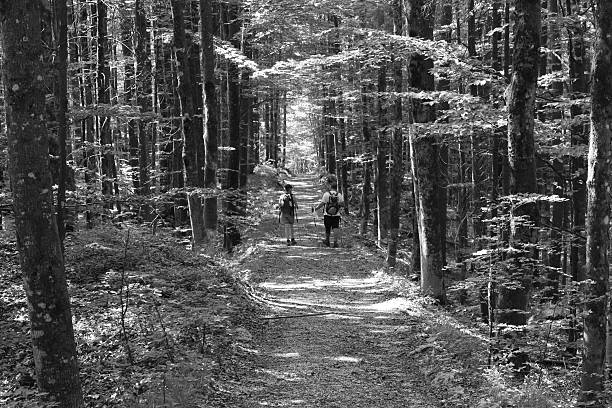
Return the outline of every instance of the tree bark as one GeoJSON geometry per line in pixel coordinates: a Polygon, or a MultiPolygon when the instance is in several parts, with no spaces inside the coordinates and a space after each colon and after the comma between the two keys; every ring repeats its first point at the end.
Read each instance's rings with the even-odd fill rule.
{"type": "MultiPolygon", "coordinates": [[[[205,104],[206,119],[205,146],[205,177],[204,184],[207,189],[216,189],[217,185],[218,151],[218,110],[217,87],[215,79],[215,64],[212,10],[212,0],[200,0],[201,48],[201,59],[205,104]]],[[[216,195],[211,195],[204,199],[204,227],[207,238],[211,240],[216,234],[218,219],[218,205],[216,195]]]]}
{"type": "Polygon", "coordinates": [[[17,243],[30,316],[32,345],[37,382],[40,391],[48,393],[57,400],[62,408],[82,407],[83,403],[72,323],[72,316],[66,280],[63,256],[54,212],[52,183],[49,167],[49,140],[44,120],[45,104],[44,67],[40,57],[44,53],[41,38],[41,17],[40,2],[4,1],[0,4],[0,33],[2,40],[3,61],[2,80],[5,90],[6,114],[8,130],[9,169],[13,194],[17,243]]]}
{"type": "MultiPolygon", "coordinates": [[[[564,225],[566,202],[552,202],[550,205],[550,211],[551,215],[550,220],[552,227],[550,232],[551,248],[548,254],[549,266],[549,270],[547,274],[547,287],[545,295],[554,299],[558,298],[560,271],[562,267],[562,262],[563,242],[564,238],[562,232],[564,225]]],[[[557,1],[549,0],[547,3],[549,19],[547,26],[547,47],[551,50],[556,50],[559,48],[560,38],[559,26],[556,20],[559,11],[557,1]]],[[[562,197],[564,193],[565,180],[563,176],[564,164],[561,158],[552,158],[552,165],[554,169],[554,179],[553,194],[562,197]]],[[[547,72],[554,73],[562,71],[561,61],[556,53],[549,53],[547,57],[547,72]]],[[[563,91],[563,82],[557,81],[550,86],[549,91],[554,98],[559,97],[563,91]]],[[[562,117],[562,111],[558,109],[547,114],[545,119],[559,121],[562,117]]],[[[562,141],[559,139],[553,141],[553,144],[557,144],[562,141]]]]}
{"type": "MultiPolygon", "coordinates": [[[[82,142],[84,146],[83,153],[83,166],[85,170],[84,178],[87,189],[86,194],[86,220],[88,229],[93,227],[93,213],[91,210],[91,203],[93,200],[93,196],[97,189],[97,184],[99,171],[98,166],[97,153],[94,147],[95,143],[95,129],[94,116],[92,115],[82,121],[82,142]]],[[[84,107],[88,107],[93,108],[94,98],[93,92],[94,84],[91,73],[95,71],[95,66],[91,61],[91,51],[94,26],[89,24],[89,20],[88,5],[81,6],[80,21],[80,26],[91,27],[91,29],[86,28],[79,32],[80,38],[79,44],[81,49],[81,74],[83,78],[83,84],[81,104],[84,107]]],[[[95,10],[95,6],[91,6],[91,11],[95,10]]]]}
{"type": "MultiPolygon", "coordinates": [[[[104,0],[97,0],[96,6],[97,36],[97,58],[98,103],[102,105],[110,106],[111,100],[111,72],[108,60],[110,53],[110,48],[108,38],[108,25],[107,16],[108,6],[104,0]]],[[[110,125],[110,116],[106,115],[104,116],[99,116],[100,141],[102,152],[102,192],[106,201],[105,204],[108,208],[112,208],[112,198],[114,190],[114,160],[112,135],[110,125]]]]}
{"type": "MultiPolygon", "coordinates": [[[[444,303],[446,299],[444,273],[446,246],[446,177],[447,149],[443,142],[436,139],[435,135],[429,132],[423,132],[417,135],[415,131],[410,132],[410,153],[414,187],[416,215],[419,239],[421,278],[421,288],[424,293],[431,296],[444,303]]],[[[409,4],[409,36],[429,39],[433,38],[433,8],[424,8],[425,0],[411,0],[409,4]]],[[[416,88],[430,91],[434,89],[434,79],[430,72],[434,62],[421,54],[413,54],[409,65],[410,77],[410,85],[416,88]]],[[[422,123],[433,122],[436,117],[436,108],[425,103],[429,101],[414,99],[410,110],[413,123],[422,123]]]]}
{"type": "Polygon", "coordinates": [[[58,43],[57,47],[58,51],[56,64],[57,74],[56,96],[57,100],[57,112],[56,116],[58,124],[57,134],[59,149],[59,175],[57,197],[57,219],[58,231],[60,239],[63,242],[66,233],[65,216],[66,195],[68,172],[66,160],[67,160],[67,152],[66,145],[68,137],[68,55],[68,13],[66,0],[57,0],[54,2],[55,12],[55,23],[58,36],[58,43]]]}
{"type": "Polygon", "coordinates": [[[350,211],[349,198],[348,173],[347,155],[346,151],[347,147],[346,139],[347,125],[345,117],[345,105],[342,93],[340,91],[336,105],[337,128],[336,133],[336,151],[338,178],[339,181],[338,186],[345,199],[345,204],[343,208],[343,212],[348,215],[350,211]]]}
{"type": "MultiPolygon", "coordinates": [[[[133,97],[134,93],[134,73],[135,75],[134,64],[133,42],[132,28],[134,24],[132,19],[126,16],[122,24],[122,52],[123,56],[127,61],[124,68],[125,75],[124,84],[124,99],[123,103],[130,105],[134,103],[133,97]]],[[[127,126],[129,153],[129,162],[131,170],[133,188],[137,193],[140,189],[140,185],[138,167],[139,158],[138,153],[138,137],[135,126],[136,121],[130,118],[127,122],[127,126]]]]}
{"type": "Polygon", "coordinates": [[[594,11],[596,25],[595,48],[592,89],[591,133],[590,137],[588,161],[586,231],[587,235],[586,254],[586,281],[584,286],[585,298],[584,306],[583,367],[581,382],[581,400],[591,407],[607,407],[604,394],[606,339],[606,321],[608,294],[609,265],[608,258],[610,203],[609,193],[610,189],[610,170],[612,127],[612,34],[612,3],[606,0],[596,0],[594,11]]]}
{"type": "MultiPolygon", "coordinates": [[[[587,96],[587,77],[584,72],[587,71],[586,47],[582,25],[573,25],[568,31],[568,47],[570,84],[569,89],[571,99],[579,99],[587,96]]],[[[570,158],[570,173],[574,175],[571,181],[571,188],[573,192],[571,199],[572,209],[572,228],[574,233],[580,236],[584,236],[585,218],[587,203],[586,180],[586,161],[582,156],[570,158]]],[[[574,240],[570,247],[570,268],[573,282],[583,281],[585,276],[586,254],[584,245],[579,240],[574,240]]],[[[576,119],[584,113],[582,107],[573,103],[569,111],[571,116],[576,122],[570,128],[572,146],[586,145],[588,132],[585,125],[576,119]]],[[[580,336],[577,327],[577,310],[575,302],[571,302],[570,313],[570,328],[568,332],[568,351],[575,355],[578,349],[576,342],[580,336]]],[[[573,14],[573,1],[567,0],[566,5],[566,13],[569,15],[573,14]]]]}
{"type": "Polygon", "coordinates": [[[377,224],[378,230],[377,239],[379,246],[383,246],[383,240],[387,238],[388,234],[389,205],[388,194],[389,189],[388,182],[387,158],[389,153],[387,133],[387,110],[383,96],[387,91],[387,73],[386,62],[382,61],[378,74],[378,125],[379,129],[376,144],[376,163],[377,167],[376,172],[376,181],[377,224]]]}
{"type": "MultiPolygon", "coordinates": [[[[402,104],[401,94],[403,91],[403,77],[402,73],[403,61],[397,58],[392,64],[393,70],[394,90],[397,94],[394,105],[392,138],[391,145],[391,162],[389,189],[390,194],[389,199],[389,234],[386,263],[390,267],[395,267],[397,259],[397,252],[399,241],[400,215],[401,208],[403,173],[403,137],[402,104]]],[[[393,4],[394,32],[395,35],[403,35],[403,0],[395,0],[393,4]]]]}
{"type": "MultiPolygon", "coordinates": [[[[540,42],[541,8],[539,3],[528,0],[515,0],[515,13],[513,71],[508,94],[508,153],[511,177],[510,186],[512,194],[523,194],[536,193],[536,180],[534,134],[534,118],[540,42]]],[[[535,240],[533,227],[525,226],[525,220],[537,225],[538,219],[538,209],[536,203],[530,200],[523,202],[517,197],[514,201],[518,203],[512,211],[511,228],[511,245],[522,254],[516,257],[508,281],[500,283],[497,310],[497,319],[499,323],[518,325],[527,324],[527,300],[533,274],[533,263],[527,259],[532,256],[527,246],[535,240]]]]}
{"type": "MultiPolygon", "coordinates": [[[[172,0],[172,5],[174,40],[177,64],[180,71],[179,90],[182,118],[183,144],[183,162],[186,186],[194,188],[202,187],[204,180],[200,177],[199,162],[197,153],[199,148],[198,144],[202,134],[195,122],[195,107],[193,97],[191,68],[185,35],[184,10],[184,0],[172,0]]],[[[192,247],[195,251],[205,243],[205,236],[202,205],[198,191],[190,191],[187,195],[192,231],[192,247]]]]}
{"type": "Polygon", "coordinates": [[[373,161],[371,145],[371,128],[370,105],[370,98],[368,95],[370,89],[364,86],[361,91],[362,113],[362,148],[364,156],[363,165],[363,185],[361,201],[361,209],[360,214],[361,220],[359,232],[362,236],[366,235],[370,218],[370,199],[372,192],[371,180],[372,170],[372,161],[373,161]]]}
{"type": "MultiPolygon", "coordinates": [[[[150,119],[145,115],[150,115],[152,110],[151,92],[152,90],[152,73],[151,62],[149,57],[150,51],[149,35],[147,31],[147,23],[145,10],[145,6],[143,0],[136,0],[135,5],[135,15],[134,22],[135,26],[136,80],[136,96],[137,104],[140,108],[141,112],[145,117],[138,120],[138,148],[139,154],[138,156],[139,188],[136,192],[141,195],[150,195],[149,154],[149,141],[150,137],[148,128],[150,124],[150,119]]],[[[145,206],[145,212],[149,208],[145,206]]]]}

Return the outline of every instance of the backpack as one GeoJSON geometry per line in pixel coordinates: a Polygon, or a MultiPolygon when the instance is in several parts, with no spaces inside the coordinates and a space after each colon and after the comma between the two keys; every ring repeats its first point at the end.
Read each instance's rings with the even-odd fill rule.
{"type": "Polygon", "coordinates": [[[280,211],[282,214],[289,215],[293,215],[294,211],[294,204],[292,195],[288,193],[287,193],[282,196],[282,199],[280,207],[280,211]]]}
{"type": "Polygon", "coordinates": [[[338,192],[333,191],[329,193],[329,197],[327,202],[326,205],[325,210],[328,215],[337,215],[339,212],[340,207],[339,202],[338,192]]]}

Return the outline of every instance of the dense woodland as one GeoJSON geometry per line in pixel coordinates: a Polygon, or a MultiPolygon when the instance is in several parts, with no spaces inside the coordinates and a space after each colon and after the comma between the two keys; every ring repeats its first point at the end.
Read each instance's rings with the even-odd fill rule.
{"type": "Polygon", "coordinates": [[[612,135],[612,3],[605,0],[272,0],[0,0],[2,75],[0,153],[0,209],[4,218],[14,220],[30,320],[36,385],[66,407],[84,407],[65,271],[64,239],[79,231],[129,223],[188,232],[192,251],[235,250],[252,220],[253,191],[248,181],[258,165],[296,173],[334,174],[347,201],[346,216],[359,226],[354,238],[369,241],[386,254],[386,267],[419,281],[422,293],[442,308],[480,304],[472,323],[487,323],[490,364],[508,364],[516,381],[552,366],[577,373],[573,384],[579,406],[608,407],[609,364],[612,360],[609,300],[610,139],[612,135]]]}

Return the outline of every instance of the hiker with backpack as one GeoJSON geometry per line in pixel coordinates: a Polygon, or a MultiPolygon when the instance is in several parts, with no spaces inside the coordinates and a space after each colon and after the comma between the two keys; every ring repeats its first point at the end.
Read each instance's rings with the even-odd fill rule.
{"type": "Polygon", "coordinates": [[[287,243],[287,246],[297,245],[294,235],[294,222],[297,222],[297,212],[298,206],[295,197],[292,193],[292,185],[287,183],[284,187],[286,192],[280,196],[278,205],[279,207],[279,223],[284,224],[284,232],[287,243]]]}
{"type": "Polygon", "coordinates": [[[337,249],[339,240],[341,238],[340,221],[341,219],[340,210],[344,205],[344,198],[342,194],[337,191],[337,181],[332,179],[327,181],[328,191],[323,194],[321,201],[316,207],[313,207],[313,211],[316,211],[323,207],[324,209],[325,240],[323,242],[324,246],[330,247],[330,237],[333,237],[333,247],[337,249]]]}

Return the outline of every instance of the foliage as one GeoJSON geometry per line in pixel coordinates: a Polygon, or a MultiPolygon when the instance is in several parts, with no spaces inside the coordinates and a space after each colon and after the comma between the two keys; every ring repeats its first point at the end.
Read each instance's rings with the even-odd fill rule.
{"type": "MultiPolygon", "coordinates": [[[[223,361],[230,358],[236,343],[246,341],[244,336],[233,335],[244,319],[248,319],[253,310],[243,299],[243,290],[224,268],[210,258],[196,255],[186,249],[164,229],[154,236],[137,225],[126,225],[122,231],[110,224],[68,236],[66,247],[75,328],[86,402],[91,407],[155,406],[163,400],[186,407],[197,398],[199,402],[215,396],[217,379],[223,374],[223,361]],[[127,317],[129,340],[135,356],[134,366],[127,361],[123,341],[119,335],[119,291],[122,285],[130,291],[127,317]],[[129,247],[124,247],[127,227],[132,237],[129,247]],[[123,283],[119,270],[126,269],[127,280],[123,283]]],[[[32,378],[33,363],[29,346],[27,312],[17,264],[14,240],[4,232],[0,253],[3,259],[2,282],[2,353],[15,357],[2,359],[5,363],[0,369],[3,392],[0,396],[3,406],[20,407],[33,407],[38,401],[32,378]]]]}

